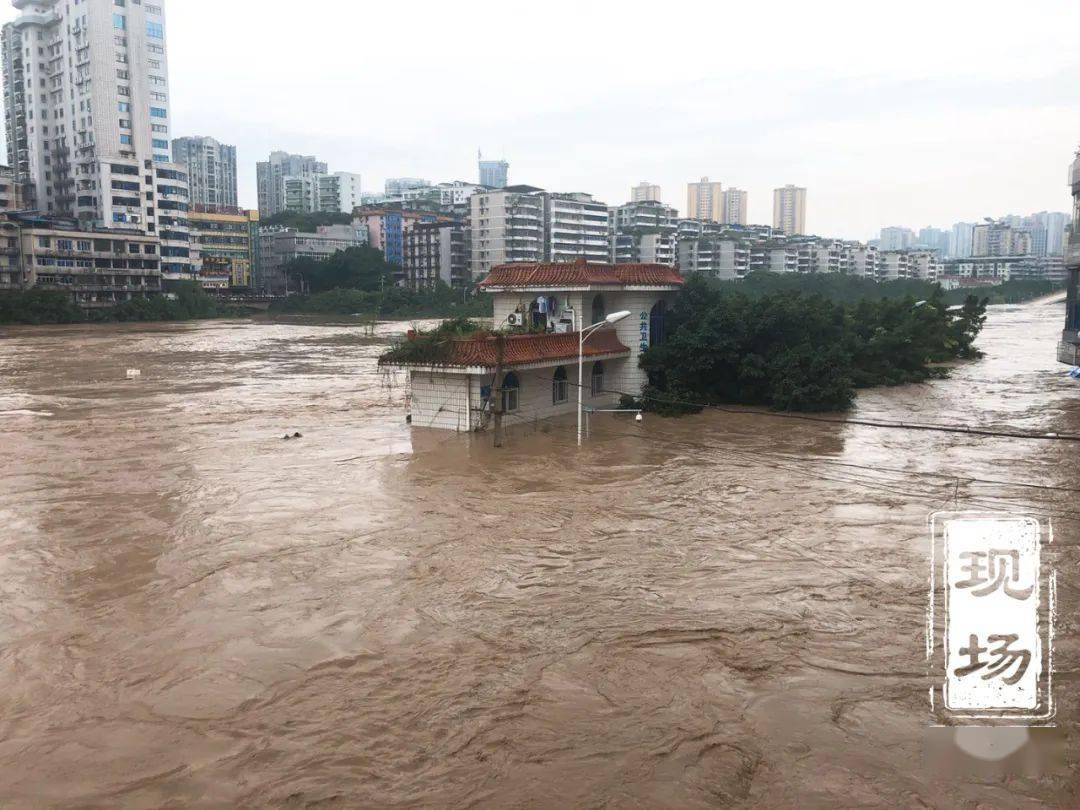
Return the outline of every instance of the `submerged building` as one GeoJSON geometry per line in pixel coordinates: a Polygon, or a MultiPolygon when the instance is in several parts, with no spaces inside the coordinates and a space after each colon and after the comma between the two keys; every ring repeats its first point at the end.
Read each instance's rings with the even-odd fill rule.
{"type": "Polygon", "coordinates": [[[641,353],[664,339],[665,316],[669,303],[684,281],[672,267],[654,264],[594,264],[580,258],[571,263],[521,263],[495,266],[481,283],[481,289],[494,297],[495,333],[453,340],[436,362],[380,362],[385,367],[398,367],[408,372],[413,426],[463,431],[481,431],[491,425],[495,410],[501,411],[504,426],[576,413],[578,385],[583,387],[583,404],[595,408],[612,407],[623,392],[638,395],[647,377],[638,364],[641,353]],[[604,325],[585,337],[583,375],[578,379],[579,330],[604,322],[609,313],[628,311],[632,314],[614,325],[604,325]]]}
{"type": "Polygon", "coordinates": [[[1080,365],[1080,150],[1078,150],[1076,158],[1071,166],[1069,178],[1073,199],[1073,218],[1069,241],[1065,247],[1065,256],[1067,280],[1067,293],[1066,322],[1058,352],[1058,361],[1072,365],[1080,365]]]}

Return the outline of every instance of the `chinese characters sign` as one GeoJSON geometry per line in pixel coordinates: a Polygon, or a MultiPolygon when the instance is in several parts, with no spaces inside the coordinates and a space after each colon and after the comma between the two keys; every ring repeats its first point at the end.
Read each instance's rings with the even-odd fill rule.
{"type": "Polygon", "coordinates": [[[1013,516],[954,513],[933,516],[936,566],[930,582],[941,591],[931,595],[928,653],[935,659],[943,708],[954,715],[970,717],[1046,717],[1051,711],[1049,645],[1052,640],[1052,593],[1045,594],[1039,523],[1034,519],[1013,516]],[[936,604],[944,607],[944,616],[933,617],[936,604]]]}

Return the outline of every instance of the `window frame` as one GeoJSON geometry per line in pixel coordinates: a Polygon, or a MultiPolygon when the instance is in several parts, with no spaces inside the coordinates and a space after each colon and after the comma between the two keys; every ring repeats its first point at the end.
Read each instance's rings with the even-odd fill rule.
{"type": "Polygon", "coordinates": [[[567,371],[565,366],[559,366],[554,370],[552,381],[552,405],[566,404],[569,400],[568,383],[568,378],[567,371]],[[560,377],[560,371],[563,376],[560,377]]]}
{"type": "Polygon", "coordinates": [[[520,379],[515,372],[508,372],[504,377],[500,391],[501,399],[501,409],[503,413],[514,413],[518,411],[520,407],[520,396],[521,386],[520,379]]]}

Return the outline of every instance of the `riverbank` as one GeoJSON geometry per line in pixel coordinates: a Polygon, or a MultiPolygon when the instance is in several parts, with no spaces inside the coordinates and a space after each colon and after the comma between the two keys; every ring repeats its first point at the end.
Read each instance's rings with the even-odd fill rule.
{"type": "Polygon", "coordinates": [[[215,301],[196,282],[177,282],[171,285],[167,294],[129,300],[113,307],[88,310],[80,308],[73,302],[70,294],[64,291],[36,289],[0,293],[0,325],[51,325],[89,323],[146,322],[167,322],[225,318],[245,314],[242,310],[215,301]]]}
{"type": "Polygon", "coordinates": [[[352,289],[336,289],[304,296],[293,296],[273,302],[270,311],[276,313],[300,313],[334,315],[354,315],[373,320],[381,319],[491,317],[493,313],[493,304],[490,296],[479,294],[472,295],[442,285],[432,290],[416,292],[394,286],[377,292],[352,289]]]}
{"type": "MultiPolygon", "coordinates": [[[[752,298],[778,293],[789,294],[817,295],[836,303],[852,303],[887,299],[910,298],[914,300],[929,300],[941,286],[936,282],[914,279],[898,279],[882,281],[843,274],[808,274],[755,271],[738,280],[718,282],[721,287],[734,289],[752,298]]],[[[969,295],[985,300],[992,305],[1023,303],[1054,294],[1064,289],[1063,284],[1041,279],[1015,279],[995,285],[947,290],[943,291],[944,302],[950,305],[962,305],[969,295]]]]}
{"type": "Polygon", "coordinates": [[[491,300],[474,298],[463,304],[457,300],[448,301],[410,294],[392,293],[382,296],[355,291],[336,291],[310,296],[293,296],[276,303],[267,313],[220,303],[192,282],[181,282],[170,289],[170,294],[129,301],[115,307],[87,310],[74,305],[69,294],[61,291],[36,289],[0,293],[0,325],[49,325],[139,322],[173,322],[237,318],[300,317],[313,322],[320,320],[365,324],[391,320],[422,320],[466,317],[491,318],[491,300]]]}

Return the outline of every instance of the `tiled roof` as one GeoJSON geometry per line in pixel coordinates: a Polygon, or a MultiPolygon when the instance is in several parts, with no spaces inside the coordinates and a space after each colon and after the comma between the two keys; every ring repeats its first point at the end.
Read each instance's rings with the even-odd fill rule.
{"type": "MultiPolygon", "coordinates": [[[[507,335],[503,337],[503,367],[513,367],[553,361],[577,359],[580,339],[577,332],[558,334],[539,334],[507,335]]],[[[454,340],[449,357],[440,364],[455,367],[474,367],[495,368],[498,364],[498,340],[494,335],[475,338],[454,340]]],[[[607,355],[629,354],[630,349],[621,343],[614,329],[600,329],[587,336],[584,345],[584,357],[607,355]]]]}
{"type": "Polygon", "coordinates": [[[571,263],[540,263],[534,264],[520,263],[495,266],[481,283],[481,287],[522,287],[543,289],[552,287],[598,285],[669,286],[683,284],[683,277],[673,268],[658,264],[589,264],[583,258],[571,263]]]}

